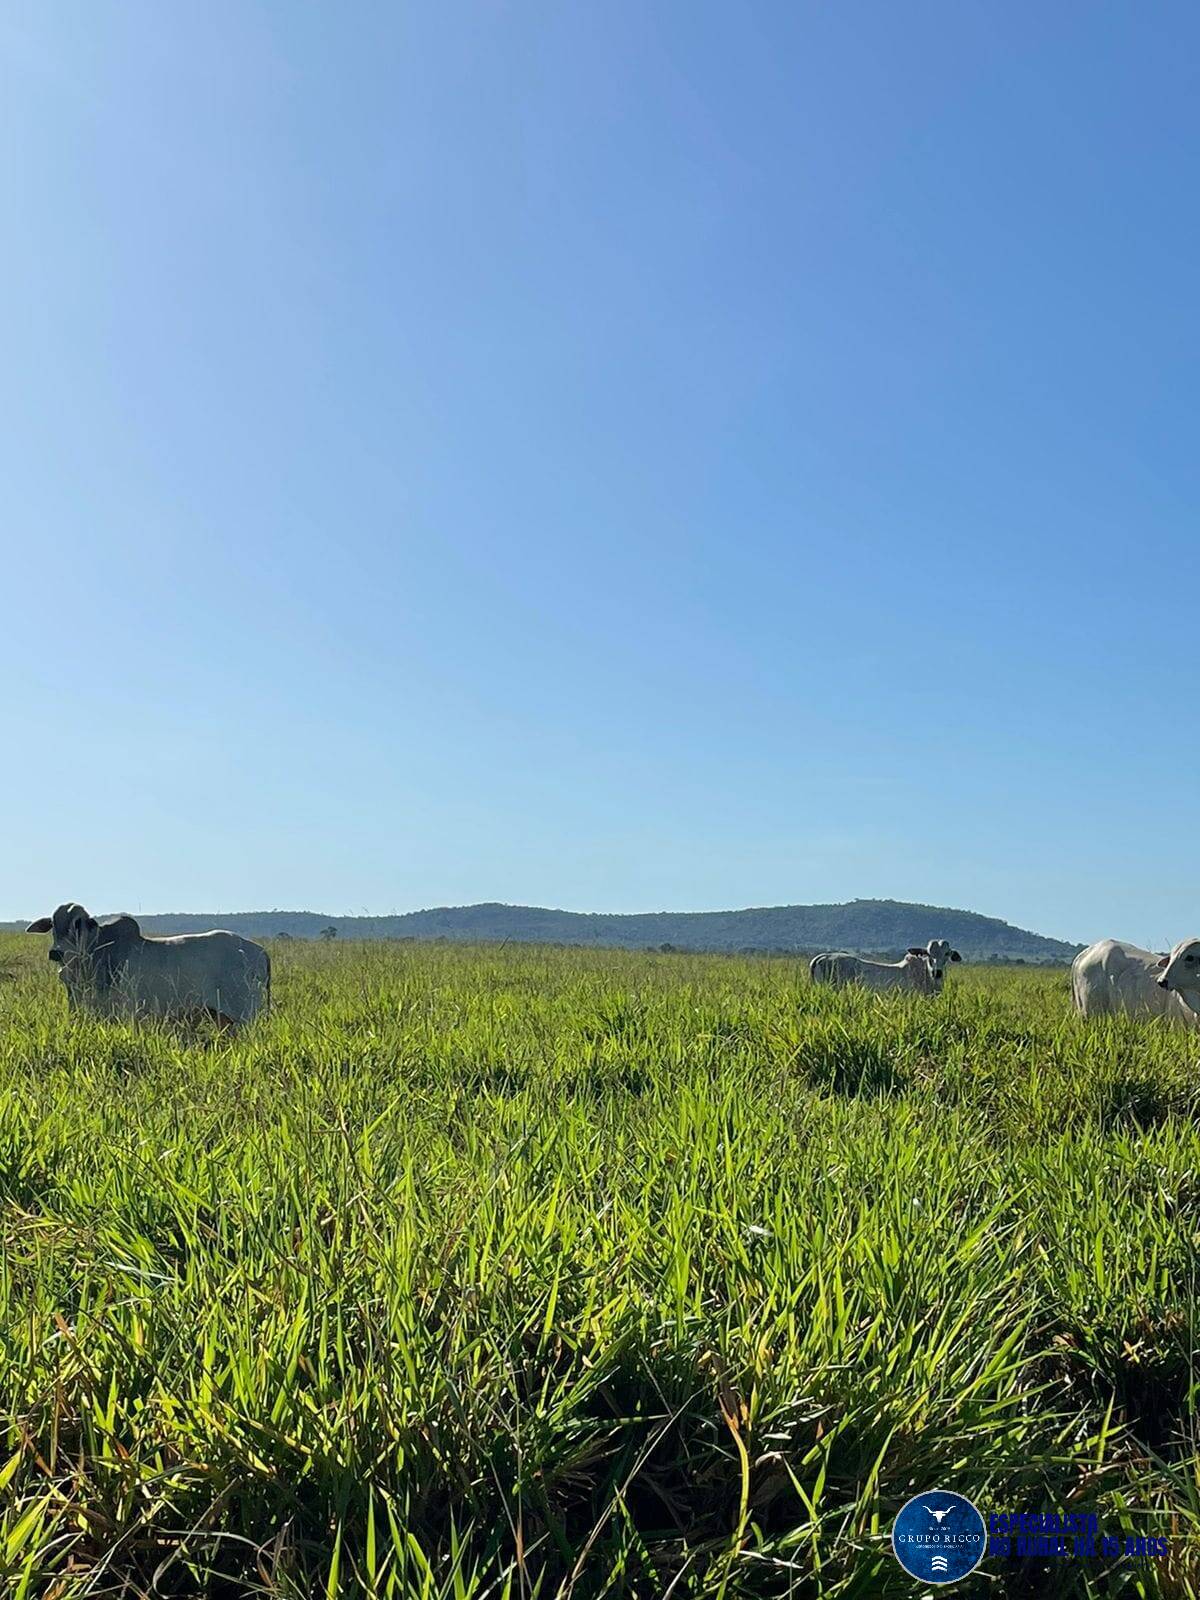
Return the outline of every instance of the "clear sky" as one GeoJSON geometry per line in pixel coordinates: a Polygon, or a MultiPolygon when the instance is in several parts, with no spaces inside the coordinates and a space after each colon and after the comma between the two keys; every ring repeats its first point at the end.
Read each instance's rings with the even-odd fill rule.
{"type": "Polygon", "coordinates": [[[1161,945],[1200,931],[1200,661],[1197,656],[1200,12],[1185,3],[712,3],[708,0],[366,4],[27,0],[1,13],[0,456],[3,649],[0,915],[37,915],[72,897],[99,909],[391,911],[488,899],[600,910],[696,909],[883,896],[968,907],[1072,939],[1113,934],[1161,945]]]}

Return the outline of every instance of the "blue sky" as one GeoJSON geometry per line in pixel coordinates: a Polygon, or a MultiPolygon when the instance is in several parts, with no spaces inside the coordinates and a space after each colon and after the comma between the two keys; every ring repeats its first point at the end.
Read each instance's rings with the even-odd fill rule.
{"type": "Polygon", "coordinates": [[[467,4],[36,3],[3,12],[0,460],[7,686],[0,727],[14,766],[0,793],[0,915],[41,914],[68,897],[108,910],[311,908],[343,914],[492,899],[609,910],[709,908],[884,896],[966,906],[1067,938],[1113,934],[1160,945],[1199,930],[1196,570],[1200,14],[1184,4],[762,3],[467,4]]]}

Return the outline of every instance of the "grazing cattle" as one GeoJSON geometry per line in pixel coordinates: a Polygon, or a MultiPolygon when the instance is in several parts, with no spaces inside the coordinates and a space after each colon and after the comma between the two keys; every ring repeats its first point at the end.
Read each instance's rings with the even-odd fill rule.
{"type": "MultiPolygon", "coordinates": [[[[1071,986],[1075,1010],[1084,1017],[1124,1014],[1162,1017],[1192,1026],[1200,1025],[1200,1018],[1179,992],[1182,984],[1174,981],[1168,986],[1164,981],[1172,958],[1107,938],[1079,952],[1072,965],[1071,986]]],[[[1177,946],[1177,952],[1186,953],[1187,945],[1177,946]]]]}
{"type": "Polygon", "coordinates": [[[157,938],[144,936],[134,918],[120,915],[100,923],[78,904],[69,903],[28,925],[28,933],[52,933],[49,959],[59,964],[70,1007],[105,1015],[183,1017],[207,1014],[226,1025],[251,1021],[270,997],[270,960],[262,946],[228,931],[157,938]]]}
{"type": "Polygon", "coordinates": [[[1174,947],[1169,956],[1160,961],[1156,982],[1158,989],[1183,1006],[1195,1022],[1200,1023],[1200,939],[1192,938],[1181,942],[1174,947]]]}
{"type": "Polygon", "coordinates": [[[939,989],[934,966],[928,949],[911,947],[899,963],[874,962],[846,952],[825,953],[814,957],[810,964],[810,974],[813,981],[838,987],[855,984],[878,991],[898,991],[932,995],[939,989]]]}

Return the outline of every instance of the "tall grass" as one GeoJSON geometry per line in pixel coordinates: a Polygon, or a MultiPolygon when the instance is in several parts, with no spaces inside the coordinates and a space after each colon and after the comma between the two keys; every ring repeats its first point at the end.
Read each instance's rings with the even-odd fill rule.
{"type": "Polygon", "coordinates": [[[1098,1510],[1109,1530],[1171,1535],[1167,1561],[991,1562],[967,1585],[1001,1594],[1190,1595],[1200,1586],[1200,1486],[1193,1420],[1200,1215],[1200,1039],[1122,1020],[1086,1028],[1069,1015],[1064,974],[957,970],[936,1003],[815,990],[791,963],[626,953],[399,945],[277,947],[274,1012],[239,1037],[70,1019],[39,940],[0,940],[0,1591],[2,1595],[483,1597],[913,1595],[886,1542],[895,1510],[922,1488],[955,1487],[988,1509],[1098,1510]]]}

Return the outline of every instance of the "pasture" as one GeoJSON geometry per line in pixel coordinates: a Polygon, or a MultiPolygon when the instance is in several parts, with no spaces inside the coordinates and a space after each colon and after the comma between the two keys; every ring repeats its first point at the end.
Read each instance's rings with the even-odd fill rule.
{"type": "Polygon", "coordinates": [[[801,962],[513,947],[276,945],[273,1012],[241,1036],[69,1019],[42,939],[0,939],[0,1592],[7,1595],[382,1597],[914,1595],[886,1542],[895,1511],[918,1490],[955,1487],[989,1510],[1096,1510],[1108,1530],[1172,1536],[1165,1561],[989,1562],[954,1593],[1190,1595],[1200,1586],[1200,1485],[1193,1413],[1200,1219],[1200,1039],[1123,1019],[1085,1027],[1069,1014],[1064,971],[955,969],[938,1001],[813,989],[801,962]]]}

